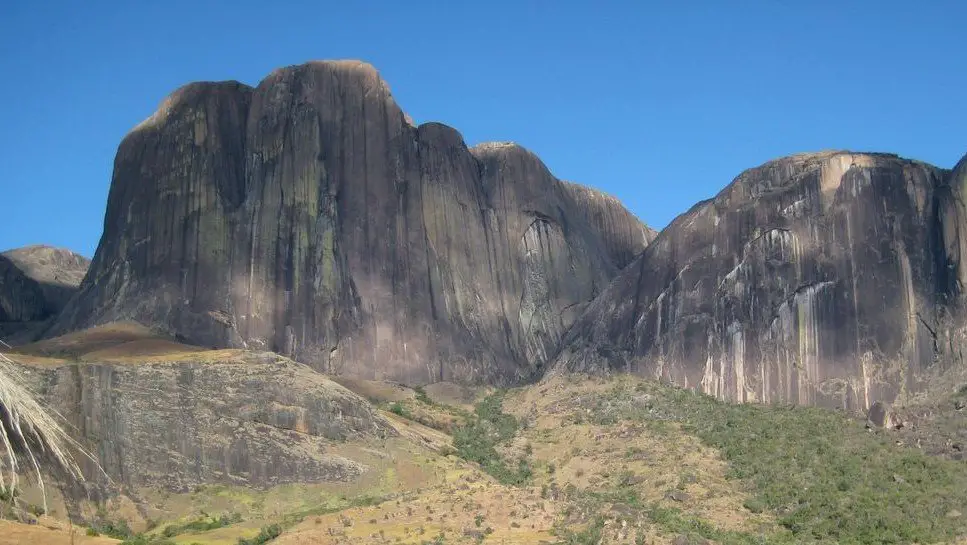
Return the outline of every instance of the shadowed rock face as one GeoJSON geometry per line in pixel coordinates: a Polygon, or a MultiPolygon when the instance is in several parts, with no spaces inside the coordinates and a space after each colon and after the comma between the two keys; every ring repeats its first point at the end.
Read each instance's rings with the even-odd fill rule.
{"type": "Polygon", "coordinates": [[[43,325],[44,321],[59,313],[66,305],[71,296],[77,291],[90,262],[85,258],[68,250],[37,245],[7,251],[0,254],[0,338],[9,343],[31,338],[35,331],[43,325]]]}
{"type": "MultiPolygon", "coordinates": [[[[335,454],[330,447],[343,441],[392,436],[396,433],[367,401],[306,367],[271,354],[242,353],[228,359],[142,364],[68,364],[52,369],[25,368],[45,402],[66,417],[80,443],[89,445],[105,473],[117,484],[129,487],[158,487],[186,493],[201,484],[227,484],[264,488],[280,484],[343,481],[357,477],[368,468],[355,461],[335,454]]],[[[84,470],[93,482],[100,482],[98,470],[92,465],[84,470]]]]}
{"type": "Polygon", "coordinates": [[[43,319],[50,313],[41,287],[38,282],[26,275],[17,265],[4,255],[0,254],[0,322],[25,322],[43,319]]]}
{"type": "Polygon", "coordinates": [[[963,363],[962,353],[967,215],[963,197],[967,176],[965,160],[953,173],[888,155],[829,152],[784,158],[745,172],[717,196],[679,217],[592,303],[568,333],[551,372],[627,370],[664,379],[733,401],[774,401],[866,408],[875,400],[891,401],[900,394],[916,391],[928,375],[963,363]]]}
{"type": "Polygon", "coordinates": [[[118,149],[102,239],[80,293],[60,316],[50,335],[121,319],[132,319],[163,329],[195,344],[275,350],[328,372],[419,383],[444,380],[507,383],[530,377],[557,348],[561,336],[581,310],[654,235],[613,199],[555,179],[537,157],[515,144],[487,144],[468,149],[457,131],[436,123],[412,126],[371,66],[354,62],[318,62],[276,70],[254,89],[235,82],[190,84],[172,94],[154,115],[126,136],[118,149]]]}

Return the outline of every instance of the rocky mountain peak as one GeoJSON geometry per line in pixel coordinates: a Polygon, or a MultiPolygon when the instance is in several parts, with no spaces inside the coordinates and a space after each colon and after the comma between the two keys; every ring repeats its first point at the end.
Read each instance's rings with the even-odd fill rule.
{"type": "Polygon", "coordinates": [[[80,294],[57,319],[50,336],[117,320],[134,320],[195,344],[274,350],[329,372],[418,383],[445,380],[509,383],[532,377],[541,368],[576,315],[647,242],[647,229],[617,202],[591,199],[555,178],[537,156],[517,146],[482,145],[468,150],[458,131],[437,123],[413,127],[372,65],[355,61],[319,61],[277,69],[253,88],[234,82],[188,84],[174,93],[123,141],[117,153],[102,238],[80,294]]]}
{"type": "Polygon", "coordinates": [[[626,267],[569,330],[554,369],[595,372],[628,371],[658,377],[732,401],[771,401],[867,408],[876,400],[891,401],[902,392],[917,391],[929,377],[964,362],[957,346],[964,334],[962,305],[957,298],[961,265],[964,211],[950,188],[950,172],[889,154],[826,151],[777,159],[743,172],[714,198],[700,203],[671,223],[639,257],[626,267]]]}

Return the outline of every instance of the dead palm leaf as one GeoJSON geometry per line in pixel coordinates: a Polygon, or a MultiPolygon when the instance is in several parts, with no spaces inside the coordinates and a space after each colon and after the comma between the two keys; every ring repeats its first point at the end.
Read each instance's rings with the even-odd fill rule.
{"type": "Polygon", "coordinates": [[[97,462],[58,422],[64,419],[54,410],[41,404],[36,395],[30,388],[22,367],[0,351],[0,446],[0,459],[5,452],[7,476],[0,468],[0,492],[4,492],[7,497],[13,498],[17,487],[19,474],[28,464],[35,474],[43,496],[45,515],[48,510],[42,463],[56,464],[69,478],[80,482],[85,479],[72,451],[97,462]]]}

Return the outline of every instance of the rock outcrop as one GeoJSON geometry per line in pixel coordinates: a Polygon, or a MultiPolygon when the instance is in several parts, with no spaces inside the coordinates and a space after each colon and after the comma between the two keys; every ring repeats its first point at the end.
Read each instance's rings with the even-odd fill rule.
{"type": "Polygon", "coordinates": [[[0,338],[8,343],[32,339],[46,321],[60,312],[77,290],[90,263],[86,258],[66,249],[38,245],[15,249],[0,253],[0,338]]]}
{"type": "Polygon", "coordinates": [[[316,62],[276,70],[254,89],[236,82],[190,84],[177,91],[119,144],[101,242],[81,288],[50,332],[50,336],[115,320],[134,319],[196,344],[278,351],[327,372],[419,383],[442,381],[509,383],[531,377],[557,349],[564,330],[620,269],[645,248],[653,234],[613,199],[557,180],[535,155],[514,144],[487,144],[468,149],[458,131],[437,123],[412,126],[372,66],[356,62],[316,62]]]}
{"type": "MultiPolygon", "coordinates": [[[[81,443],[89,447],[114,485],[131,488],[155,487],[186,493],[201,484],[220,484],[267,488],[278,484],[349,481],[369,468],[334,451],[340,443],[392,436],[397,433],[369,402],[303,365],[272,354],[216,351],[178,360],[131,363],[66,363],[26,368],[33,386],[46,403],[66,418],[81,443]]],[[[107,484],[90,461],[85,471],[95,486],[107,484]]]]}
{"type": "Polygon", "coordinates": [[[48,308],[39,283],[29,277],[15,264],[4,255],[0,253],[0,322],[27,322],[41,320],[50,313],[48,308]]]}
{"type": "Polygon", "coordinates": [[[733,401],[791,402],[863,409],[921,388],[926,377],[963,364],[964,287],[967,282],[967,212],[963,195],[967,181],[967,160],[952,172],[890,155],[841,152],[827,152],[786,157],[744,172],[713,199],[700,203],[675,220],[587,309],[569,331],[550,372],[571,371],[593,372],[626,371],[657,377],[733,401]]]}

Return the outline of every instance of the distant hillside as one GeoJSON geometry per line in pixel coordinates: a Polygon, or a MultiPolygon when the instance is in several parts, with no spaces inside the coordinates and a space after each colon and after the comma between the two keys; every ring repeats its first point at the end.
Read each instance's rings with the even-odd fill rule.
{"type": "Polygon", "coordinates": [[[69,250],[38,245],[9,250],[0,254],[0,338],[8,343],[24,342],[33,339],[42,329],[45,323],[59,313],[76,292],[90,264],[89,260],[69,250]]]}

